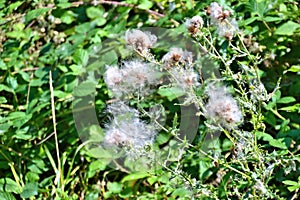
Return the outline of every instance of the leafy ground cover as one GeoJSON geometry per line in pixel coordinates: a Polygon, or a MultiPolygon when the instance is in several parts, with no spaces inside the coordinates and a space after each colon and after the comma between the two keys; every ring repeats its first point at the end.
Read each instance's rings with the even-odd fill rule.
{"type": "Polygon", "coordinates": [[[189,199],[298,199],[300,185],[299,162],[300,116],[300,57],[300,32],[299,3],[295,1],[262,1],[258,0],[244,1],[158,1],[138,0],[116,1],[70,1],[66,0],[32,1],[2,1],[0,3],[0,77],[0,199],[189,199]]]}

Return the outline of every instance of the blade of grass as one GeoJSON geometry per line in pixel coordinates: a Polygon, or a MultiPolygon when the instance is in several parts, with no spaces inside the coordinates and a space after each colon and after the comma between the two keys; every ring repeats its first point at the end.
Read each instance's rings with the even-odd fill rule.
{"type": "MultiPolygon", "coordinates": [[[[51,103],[52,116],[53,122],[54,135],[55,141],[56,153],[57,159],[58,173],[56,173],[56,179],[58,182],[58,186],[61,185],[63,185],[63,179],[62,174],[61,163],[59,149],[58,139],[57,135],[56,124],[55,107],[54,98],[54,93],[52,81],[52,73],[50,69],[49,74],[49,83],[50,87],[51,103]]],[[[62,191],[63,191],[63,186],[62,189],[61,187],[62,191]]]]}

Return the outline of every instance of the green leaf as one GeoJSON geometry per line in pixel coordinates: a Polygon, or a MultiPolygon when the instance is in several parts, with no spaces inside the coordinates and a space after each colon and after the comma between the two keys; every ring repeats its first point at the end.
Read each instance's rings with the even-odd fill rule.
{"type": "Polygon", "coordinates": [[[285,107],[278,109],[281,110],[288,112],[296,112],[300,113],[300,103],[298,103],[292,106],[285,107]]]}
{"type": "Polygon", "coordinates": [[[0,97],[0,104],[5,103],[7,103],[7,99],[4,97],[0,97]]]}
{"type": "Polygon", "coordinates": [[[165,133],[161,133],[157,135],[156,140],[160,145],[165,143],[169,140],[172,135],[165,133]]]}
{"type": "Polygon", "coordinates": [[[16,199],[12,193],[4,192],[0,191],[0,199],[3,200],[16,200],[16,199]]]}
{"type": "Polygon", "coordinates": [[[95,160],[97,161],[93,161],[89,166],[89,170],[94,171],[104,170],[106,167],[106,165],[109,163],[106,163],[101,160],[95,160]]]}
{"type": "Polygon", "coordinates": [[[278,28],[275,32],[276,35],[285,35],[289,36],[293,35],[295,31],[299,28],[300,28],[300,24],[296,23],[292,21],[289,21],[285,23],[278,28]]]}
{"type": "Polygon", "coordinates": [[[240,26],[248,25],[255,21],[261,19],[259,17],[255,16],[256,17],[252,17],[245,20],[240,20],[239,22],[240,26]]]}
{"type": "MultiPolygon", "coordinates": [[[[76,36],[81,36],[78,39],[84,40],[85,36],[84,34],[85,34],[91,30],[91,29],[95,27],[90,23],[92,22],[85,22],[87,23],[83,23],[75,27],[75,31],[80,34],[76,36]]],[[[75,37],[75,36],[76,35],[72,36],[75,37]]]]}
{"type": "Polygon", "coordinates": [[[188,190],[183,188],[177,188],[177,190],[176,188],[172,194],[173,197],[183,197],[181,198],[186,197],[190,197],[191,195],[191,191],[188,190]]]}
{"type": "Polygon", "coordinates": [[[6,118],[9,120],[13,121],[13,126],[17,127],[18,128],[19,128],[27,122],[32,118],[32,114],[28,114],[24,112],[19,112],[18,111],[10,113],[8,117],[6,118]]]}
{"type": "Polygon", "coordinates": [[[94,148],[88,149],[87,153],[91,156],[97,158],[113,159],[114,158],[118,155],[116,154],[112,151],[104,149],[100,147],[96,147],[94,148]]]}
{"type": "Polygon", "coordinates": [[[300,186],[289,186],[288,188],[289,192],[290,190],[291,192],[296,190],[300,188],[300,186]]]}
{"type": "Polygon", "coordinates": [[[234,145],[233,145],[232,141],[228,139],[224,139],[223,143],[222,144],[222,150],[225,151],[230,151],[234,145]]]}
{"type": "Polygon", "coordinates": [[[289,180],[286,180],[282,182],[286,185],[290,185],[288,188],[288,190],[292,192],[295,191],[295,190],[300,188],[300,184],[297,182],[289,180]]]}
{"type": "Polygon", "coordinates": [[[253,13],[258,15],[260,18],[260,20],[263,20],[264,15],[268,10],[268,3],[266,1],[260,0],[250,0],[248,4],[247,5],[248,9],[253,12],[253,13]]]}
{"type": "Polygon", "coordinates": [[[29,74],[22,71],[17,72],[20,74],[24,81],[25,80],[26,82],[30,82],[30,78],[29,74]]]}
{"type": "Polygon", "coordinates": [[[96,7],[91,7],[87,8],[86,13],[88,17],[92,19],[99,18],[103,18],[103,15],[105,11],[103,7],[99,7],[100,6],[96,7]]]}
{"type": "Polygon", "coordinates": [[[27,23],[34,19],[38,18],[39,16],[44,15],[50,10],[52,9],[50,8],[40,8],[38,9],[29,11],[26,15],[25,18],[25,23],[27,23]]]}
{"type": "Polygon", "coordinates": [[[300,72],[300,65],[292,65],[289,69],[284,72],[290,71],[288,72],[300,72]]]}
{"type": "Polygon", "coordinates": [[[124,177],[121,182],[123,183],[129,181],[133,181],[135,180],[144,178],[149,176],[150,175],[146,172],[135,172],[137,173],[132,173],[124,177]]]}
{"type": "Polygon", "coordinates": [[[74,96],[85,96],[91,94],[95,92],[95,88],[96,84],[94,82],[88,81],[84,81],[86,82],[83,82],[76,87],[74,89],[74,93],[73,91],[74,96]]]}
{"type": "Polygon", "coordinates": [[[110,160],[108,159],[96,159],[98,160],[94,161],[89,165],[87,174],[88,176],[88,178],[94,177],[96,173],[105,169],[106,167],[110,162],[110,160]]]}
{"type": "Polygon", "coordinates": [[[18,130],[17,129],[16,134],[13,135],[13,139],[14,138],[25,140],[28,140],[32,138],[32,135],[29,133],[28,132],[29,127],[24,127],[26,128],[18,130]]]}
{"type": "Polygon", "coordinates": [[[122,183],[114,182],[108,182],[107,185],[108,190],[111,192],[116,194],[121,192],[122,191],[122,187],[123,187],[122,183]]]}
{"type": "Polygon", "coordinates": [[[0,69],[3,70],[7,70],[7,66],[6,65],[1,58],[0,63],[0,69]]]}
{"type": "Polygon", "coordinates": [[[71,94],[58,90],[55,90],[54,92],[54,96],[60,98],[65,98],[69,95],[71,94]]]}
{"type": "Polygon", "coordinates": [[[73,74],[73,75],[77,75],[81,74],[84,70],[81,65],[77,65],[73,64],[74,65],[69,66],[73,74]]]}
{"type": "Polygon", "coordinates": [[[8,12],[10,13],[17,9],[17,8],[23,4],[23,1],[16,1],[18,2],[10,3],[8,7],[8,12]]]}
{"type": "Polygon", "coordinates": [[[9,178],[1,178],[0,181],[0,191],[5,192],[12,192],[18,194],[21,192],[19,185],[13,180],[9,178]]]}
{"type": "Polygon", "coordinates": [[[300,184],[297,182],[289,180],[286,180],[282,182],[287,185],[292,185],[296,186],[296,185],[300,186],[300,184]]]}
{"type": "Polygon", "coordinates": [[[60,18],[63,23],[70,24],[74,21],[75,21],[75,17],[77,17],[77,15],[73,12],[69,10],[63,14],[60,18]]]}
{"type": "Polygon", "coordinates": [[[82,49],[80,49],[76,51],[73,56],[73,60],[76,64],[84,66],[86,66],[88,62],[89,56],[87,51],[82,49]]]}
{"type": "Polygon", "coordinates": [[[272,139],[269,143],[271,146],[276,147],[282,149],[287,149],[287,147],[284,141],[284,138],[279,138],[281,139],[272,139]]]}
{"type": "Polygon", "coordinates": [[[101,56],[101,60],[104,65],[111,65],[116,64],[118,60],[118,56],[116,52],[114,50],[110,50],[112,51],[109,51],[103,54],[103,56],[101,56]]]}
{"type": "Polygon", "coordinates": [[[7,81],[8,86],[14,90],[16,90],[18,86],[17,80],[13,77],[9,77],[8,76],[7,81]]]}
{"type": "Polygon", "coordinates": [[[104,136],[104,132],[102,128],[98,125],[92,125],[89,130],[90,130],[90,140],[94,141],[95,142],[99,142],[103,141],[104,136]]]}
{"type": "Polygon", "coordinates": [[[38,184],[36,183],[27,183],[23,189],[22,194],[21,192],[21,197],[24,198],[29,198],[38,194],[38,184]]]}
{"type": "Polygon", "coordinates": [[[8,130],[11,126],[11,124],[7,123],[3,124],[0,124],[0,135],[1,135],[7,131],[8,131],[8,130]]]}
{"type": "Polygon", "coordinates": [[[170,88],[159,88],[158,93],[159,94],[162,96],[167,97],[169,101],[173,101],[173,100],[178,98],[179,97],[184,95],[185,94],[184,90],[178,87],[172,87],[170,88]]]}
{"type": "Polygon", "coordinates": [[[276,22],[281,21],[284,19],[280,17],[275,17],[267,16],[263,19],[267,22],[276,22]]]}
{"type": "Polygon", "coordinates": [[[156,181],[157,183],[158,177],[156,176],[149,176],[151,177],[147,178],[148,183],[151,185],[153,185],[156,181]]]}
{"type": "Polygon", "coordinates": [[[262,139],[260,140],[271,142],[269,141],[273,140],[273,137],[267,133],[263,132],[256,132],[256,135],[257,139],[262,139]]]}
{"type": "Polygon", "coordinates": [[[33,79],[30,84],[30,86],[34,87],[38,87],[43,85],[44,84],[48,82],[48,81],[40,79],[33,79]]]}
{"type": "Polygon", "coordinates": [[[279,11],[282,12],[287,12],[287,6],[283,3],[282,2],[279,6],[279,11]]]}
{"type": "Polygon", "coordinates": [[[297,101],[296,100],[294,97],[288,96],[290,97],[286,97],[280,98],[281,99],[277,100],[277,103],[287,104],[293,102],[297,101]]]}
{"type": "Polygon", "coordinates": [[[96,22],[97,26],[101,26],[105,24],[106,23],[106,19],[104,18],[96,18],[94,21],[96,22]]]}
{"type": "Polygon", "coordinates": [[[38,174],[30,171],[26,173],[25,177],[27,181],[32,182],[36,182],[40,179],[38,174]]]}
{"type": "Polygon", "coordinates": [[[73,4],[68,2],[61,2],[63,3],[59,3],[58,2],[57,7],[59,7],[63,9],[67,8],[72,7],[73,4]]]}
{"type": "Polygon", "coordinates": [[[148,0],[141,0],[139,3],[138,8],[146,10],[151,8],[153,6],[153,2],[148,0]]]}
{"type": "Polygon", "coordinates": [[[4,90],[5,91],[9,92],[14,93],[14,90],[13,90],[5,85],[4,84],[0,84],[0,92],[4,90]]]}
{"type": "Polygon", "coordinates": [[[10,116],[9,114],[8,119],[13,120],[19,118],[25,117],[26,115],[26,113],[25,112],[21,112],[18,111],[10,113],[10,116]]]}

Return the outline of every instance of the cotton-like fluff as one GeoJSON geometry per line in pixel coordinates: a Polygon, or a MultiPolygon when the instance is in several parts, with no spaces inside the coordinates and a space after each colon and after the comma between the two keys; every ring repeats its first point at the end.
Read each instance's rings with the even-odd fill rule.
{"type": "Polygon", "coordinates": [[[156,70],[148,64],[140,61],[129,61],[123,62],[121,68],[114,66],[106,66],[107,69],[104,75],[104,80],[108,87],[116,97],[120,97],[137,93],[137,92],[141,95],[147,94],[150,90],[149,86],[156,84],[157,80],[157,74],[156,70]]]}
{"type": "Polygon", "coordinates": [[[217,32],[220,37],[224,37],[228,40],[232,40],[232,39],[237,31],[238,31],[238,25],[236,21],[236,19],[235,21],[234,19],[229,22],[228,21],[224,21],[219,23],[217,28],[217,32]]]}
{"type": "Polygon", "coordinates": [[[242,113],[236,101],[231,95],[227,93],[227,91],[226,87],[218,87],[210,86],[207,93],[208,93],[209,98],[208,102],[205,106],[205,116],[210,119],[228,128],[231,128],[238,123],[242,121],[242,113]]]}
{"type": "Polygon", "coordinates": [[[134,29],[132,30],[127,30],[125,34],[125,40],[127,44],[127,45],[140,52],[141,53],[148,52],[150,48],[152,48],[155,43],[156,43],[157,39],[157,37],[149,32],[144,32],[140,30],[134,29]]]}
{"type": "Polygon", "coordinates": [[[117,87],[121,84],[123,77],[122,71],[116,66],[107,66],[107,68],[105,74],[105,81],[107,85],[111,88],[117,87]]]}
{"type": "Polygon", "coordinates": [[[193,68],[189,68],[187,69],[176,67],[177,68],[173,68],[169,71],[171,76],[170,76],[173,83],[175,85],[182,88],[182,89],[186,90],[192,87],[194,87],[200,85],[199,81],[198,83],[199,77],[197,73],[196,74],[193,68]]]}
{"type": "Polygon", "coordinates": [[[122,67],[123,75],[126,79],[127,84],[131,86],[132,88],[139,89],[143,88],[147,85],[151,85],[156,83],[157,77],[156,71],[147,63],[142,62],[138,61],[132,61],[128,62],[124,62],[122,67]]]}
{"type": "Polygon", "coordinates": [[[192,63],[193,59],[193,55],[191,52],[185,51],[184,51],[180,48],[171,48],[169,52],[163,56],[162,61],[166,68],[167,69],[168,69],[172,66],[177,63],[182,63],[180,64],[188,65],[192,63]]]}
{"type": "Polygon", "coordinates": [[[118,102],[108,106],[108,110],[113,116],[113,117],[110,123],[106,125],[105,133],[106,132],[103,142],[106,147],[114,147],[112,148],[121,147],[127,147],[131,149],[139,149],[143,148],[147,145],[151,145],[153,142],[157,133],[155,129],[152,125],[146,123],[139,119],[138,111],[128,106],[123,102],[118,102]]]}
{"type": "Polygon", "coordinates": [[[230,11],[224,10],[223,11],[223,7],[218,4],[217,2],[214,2],[210,4],[209,11],[209,15],[211,19],[211,23],[216,25],[217,24],[221,22],[223,20],[229,18],[231,14],[230,11]]]}
{"type": "Polygon", "coordinates": [[[218,3],[214,2],[210,5],[209,9],[209,13],[208,11],[211,20],[211,24],[217,27],[217,32],[220,37],[224,37],[228,40],[232,40],[232,39],[237,31],[238,31],[238,25],[235,19],[230,19],[231,13],[231,12],[227,10],[223,10],[223,6],[222,8],[218,3]]]}
{"type": "Polygon", "coordinates": [[[216,2],[212,2],[210,5],[209,10],[209,12],[210,10],[209,15],[211,19],[212,23],[216,23],[219,22],[222,17],[223,13],[223,8],[216,2]]]}
{"type": "Polygon", "coordinates": [[[203,26],[204,22],[202,18],[203,17],[197,16],[195,16],[190,19],[186,20],[185,25],[188,30],[191,34],[196,34],[203,26]]]}

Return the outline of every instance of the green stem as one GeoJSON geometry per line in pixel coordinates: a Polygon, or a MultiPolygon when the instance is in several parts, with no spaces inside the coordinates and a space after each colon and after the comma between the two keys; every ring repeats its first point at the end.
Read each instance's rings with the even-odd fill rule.
{"type": "Polygon", "coordinates": [[[57,137],[56,122],[55,108],[54,97],[54,91],[52,83],[52,73],[50,69],[49,74],[49,82],[50,90],[51,104],[52,116],[53,124],[54,134],[55,144],[57,160],[58,170],[57,177],[58,185],[61,185],[62,192],[64,191],[63,184],[63,175],[61,165],[60,153],[59,148],[58,135],[57,137]]]}

